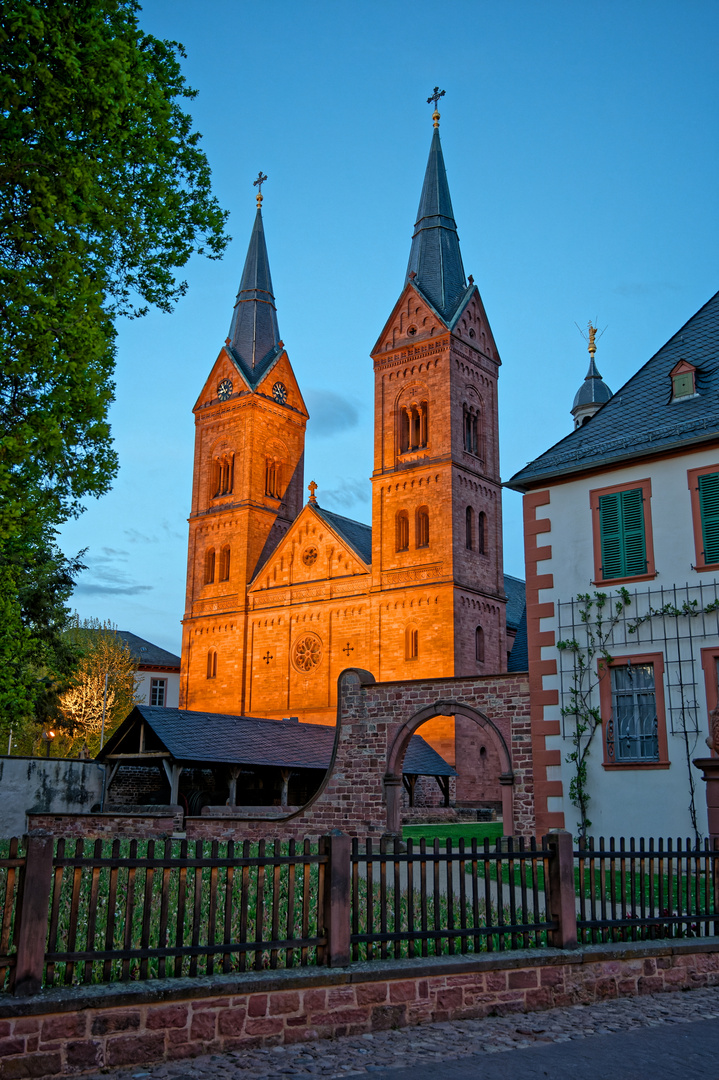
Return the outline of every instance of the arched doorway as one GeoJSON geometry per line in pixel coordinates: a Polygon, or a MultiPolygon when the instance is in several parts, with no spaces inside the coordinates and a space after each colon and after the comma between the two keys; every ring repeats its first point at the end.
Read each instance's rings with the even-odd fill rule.
{"type": "Polygon", "coordinates": [[[404,721],[396,733],[388,750],[387,767],[384,782],[387,817],[387,833],[399,835],[401,828],[402,763],[412,735],[427,721],[439,716],[465,717],[478,725],[495,750],[500,763],[499,781],[502,799],[503,826],[505,835],[511,835],[514,829],[512,792],[514,777],[510,752],[502,733],[487,715],[472,706],[457,700],[440,700],[421,709],[404,721]]]}

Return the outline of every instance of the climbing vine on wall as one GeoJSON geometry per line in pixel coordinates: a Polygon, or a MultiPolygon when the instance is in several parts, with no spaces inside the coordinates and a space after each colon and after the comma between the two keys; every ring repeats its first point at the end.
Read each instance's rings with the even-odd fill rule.
{"type": "Polygon", "coordinates": [[[562,640],[557,643],[557,649],[571,653],[573,661],[573,680],[569,687],[569,703],[561,711],[569,730],[572,749],[565,760],[574,768],[569,787],[569,800],[578,812],[579,842],[585,838],[592,823],[588,815],[588,808],[591,797],[588,789],[587,764],[596,731],[601,729],[601,716],[599,706],[595,704],[595,692],[603,673],[612,661],[609,646],[616,626],[622,619],[631,601],[629,592],[622,587],[615,598],[610,599],[605,592],[578,594],[579,618],[585,628],[586,640],[582,645],[575,638],[562,640]]]}

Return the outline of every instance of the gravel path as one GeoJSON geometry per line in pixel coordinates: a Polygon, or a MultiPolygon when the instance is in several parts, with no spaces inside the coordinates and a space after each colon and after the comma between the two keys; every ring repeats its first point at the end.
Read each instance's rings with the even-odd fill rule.
{"type": "Polygon", "coordinates": [[[661,1026],[665,1032],[668,1026],[719,1020],[719,988],[629,998],[510,1016],[437,1023],[370,1034],[263,1049],[251,1049],[140,1068],[106,1069],[86,1076],[86,1080],[163,1080],[200,1080],[208,1077],[228,1080],[283,1080],[287,1077],[340,1077],[372,1074],[381,1076],[392,1070],[437,1064],[436,1080],[442,1080],[441,1064],[466,1058],[508,1052],[544,1044],[561,1043],[661,1026]]]}

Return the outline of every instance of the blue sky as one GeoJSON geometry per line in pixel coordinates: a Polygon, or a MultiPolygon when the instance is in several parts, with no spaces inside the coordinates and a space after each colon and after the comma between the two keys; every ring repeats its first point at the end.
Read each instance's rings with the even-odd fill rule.
{"type": "MultiPolygon", "coordinates": [[[[401,290],[432,129],[427,97],[436,83],[443,88],[441,135],[465,267],[479,286],[503,363],[500,375],[501,472],[504,480],[571,430],[571,401],[586,372],[588,352],[577,328],[594,319],[605,333],[598,342],[597,366],[614,391],[719,289],[717,187],[719,171],[719,5],[713,0],[590,2],[482,0],[352,2],[147,0],[139,20],[147,32],[185,44],[185,76],[200,94],[190,106],[212,169],[218,200],[230,211],[231,246],[219,264],[196,258],[185,268],[189,291],[171,316],[157,313],[119,326],[116,402],[110,417],[122,467],[112,492],[63,529],[61,542],[68,554],[87,547],[87,566],[72,602],[82,616],[97,616],[179,652],[194,432],[191,409],[226,336],[254,215],[254,179],[261,168],[268,176],[263,209],[280,329],[311,414],[307,432],[306,481],[316,480],[322,506],[369,522],[373,375],[369,353],[401,290]]],[[[520,496],[505,492],[505,570],[523,576],[520,496]]]]}

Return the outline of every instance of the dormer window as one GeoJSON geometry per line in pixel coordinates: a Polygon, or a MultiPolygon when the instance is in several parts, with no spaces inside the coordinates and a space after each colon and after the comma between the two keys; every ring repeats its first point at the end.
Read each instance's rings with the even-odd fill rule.
{"type": "Polygon", "coordinates": [[[672,401],[690,398],[696,396],[696,368],[691,364],[684,360],[680,360],[670,373],[672,384],[672,401]]]}

